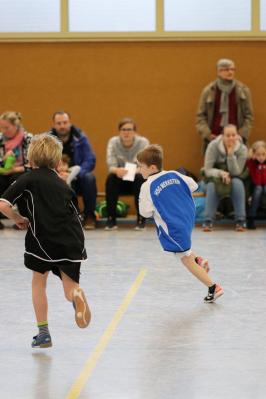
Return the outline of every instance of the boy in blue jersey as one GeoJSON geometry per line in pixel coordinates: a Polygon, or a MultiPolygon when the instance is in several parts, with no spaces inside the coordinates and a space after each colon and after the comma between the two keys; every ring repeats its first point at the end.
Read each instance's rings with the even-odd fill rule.
{"type": "Polygon", "coordinates": [[[191,236],[195,221],[195,207],[192,195],[191,193],[197,189],[197,183],[191,178],[174,171],[162,171],[163,153],[162,148],[158,145],[149,145],[145,149],[138,153],[137,158],[141,174],[146,181],[141,188],[139,200],[139,205],[140,213],[143,217],[148,218],[153,217],[157,228],[158,237],[164,250],[178,255],[182,262],[190,272],[208,287],[208,293],[204,300],[206,302],[213,302],[224,293],[222,288],[211,280],[207,274],[208,268],[203,267],[202,258],[195,256],[191,249],[191,236]]]}

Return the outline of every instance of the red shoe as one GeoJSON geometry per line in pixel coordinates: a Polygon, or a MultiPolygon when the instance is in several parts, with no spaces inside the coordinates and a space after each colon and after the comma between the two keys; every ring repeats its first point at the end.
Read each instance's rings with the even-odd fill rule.
{"type": "Polygon", "coordinates": [[[200,266],[203,267],[204,270],[208,273],[210,270],[209,264],[207,259],[205,259],[199,256],[198,255],[195,259],[196,263],[200,266]]]}

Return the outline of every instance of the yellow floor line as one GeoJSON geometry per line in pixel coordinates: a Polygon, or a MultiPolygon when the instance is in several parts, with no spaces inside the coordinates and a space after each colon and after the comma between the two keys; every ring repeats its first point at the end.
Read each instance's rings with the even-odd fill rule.
{"type": "Polygon", "coordinates": [[[142,269],[139,273],[136,279],[130,288],[128,292],[120,306],[116,312],[113,318],[103,334],[100,339],[94,350],[86,362],[83,369],[71,388],[66,398],[67,399],[77,399],[83,389],[89,378],[98,360],[101,356],[119,323],[138,290],[147,272],[147,269],[142,269]]]}

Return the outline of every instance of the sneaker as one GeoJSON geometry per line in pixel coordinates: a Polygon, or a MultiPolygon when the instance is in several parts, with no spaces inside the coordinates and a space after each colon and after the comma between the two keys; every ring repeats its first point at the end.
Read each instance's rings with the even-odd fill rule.
{"type": "Polygon", "coordinates": [[[222,287],[220,286],[221,285],[215,284],[211,287],[210,286],[208,290],[208,294],[204,299],[204,301],[207,303],[211,303],[213,302],[218,298],[224,293],[222,287]]]}
{"type": "Polygon", "coordinates": [[[50,334],[39,334],[33,337],[32,345],[31,343],[32,348],[47,348],[52,346],[52,342],[50,334]]]}
{"type": "Polygon", "coordinates": [[[208,273],[210,270],[209,264],[207,259],[205,259],[199,256],[198,255],[195,259],[196,263],[200,266],[208,273]]]}
{"type": "Polygon", "coordinates": [[[85,230],[92,230],[96,228],[96,222],[94,218],[90,216],[87,216],[84,220],[82,224],[83,224],[84,231],[85,230]]]}
{"type": "Polygon", "coordinates": [[[211,221],[205,221],[202,226],[203,231],[206,232],[211,232],[213,229],[213,225],[211,221]]]}
{"type": "Polygon", "coordinates": [[[145,227],[145,220],[146,219],[142,218],[138,220],[136,225],[135,228],[136,231],[144,231],[145,227]]]}
{"type": "Polygon", "coordinates": [[[0,221],[0,230],[3,230],[5,228],[4,224],[0,221]]]}
{"type": "Polygon", "coordinates": [[[246,230],[246,225],[245,221],[244,221],[238,220],[240,221],[236,221],[235,228],[236,231],[241,232],[242,232],[246,230]]]}
{"type": "Polygon", "coordinates": [[[73,290],[73,306],[75,310],[75,317],[76,323],[80,328],[84,328],[88,326],[90,322],[91,318],[91,313],[88,305],[86,299],[85,295],[82,289],[78,288],[73,290]]]}
{"type": "Polygon", "coordinates": [[[117,227],[116,220],[112,218],[108,218],[105,228],[105,230],[113,230],[117,229],[117,227]]]}

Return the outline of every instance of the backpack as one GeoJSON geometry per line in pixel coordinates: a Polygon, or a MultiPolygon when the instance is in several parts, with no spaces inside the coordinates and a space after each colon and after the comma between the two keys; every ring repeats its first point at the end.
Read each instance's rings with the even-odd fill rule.
{"type": "MultiPolygon", "coordinates": [[[[116,210],[116,216],[119,217],[126,217],[128,213],[129,205],[120,200],[117,201],[116,210]]],[[[96,207],[96,211],[99,215],[99,217],[107,217],[107,205],[106,200],[104,200],[97,203],[96,207]]]]}

